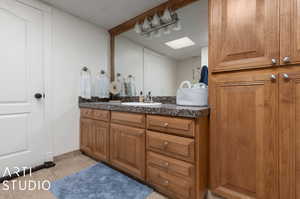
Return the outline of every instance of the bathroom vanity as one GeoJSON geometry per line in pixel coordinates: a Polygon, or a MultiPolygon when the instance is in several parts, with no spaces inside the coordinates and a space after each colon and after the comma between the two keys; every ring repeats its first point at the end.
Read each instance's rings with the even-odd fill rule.
{"type": "Polygon", "coordinates": [[[81,113],[80,125],[81,123],[80,147],[82,152],[98,160],[106,163],[129,175],[134,177],[151,186],[162,193],[173,199],[186,199],[203,198],[207,190],[208,172],[208,121],[209,109],[206,107],[182,107],[171,104],[163,104],[159,106],[143,107],[129,106],[113,103],[100,103],[92,102],[90,103],[80,103],[81,113]]]}

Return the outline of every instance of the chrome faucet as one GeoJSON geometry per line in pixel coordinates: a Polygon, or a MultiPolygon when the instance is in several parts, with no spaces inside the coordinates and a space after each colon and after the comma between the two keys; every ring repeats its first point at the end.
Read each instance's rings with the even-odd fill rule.
{"type": "Polygon", "coordinates": [[[151,96],[151,91],[149,91],[148,94],[147,94],[144,102],[147,103],[153,103],[152,94],[151,96]]]}

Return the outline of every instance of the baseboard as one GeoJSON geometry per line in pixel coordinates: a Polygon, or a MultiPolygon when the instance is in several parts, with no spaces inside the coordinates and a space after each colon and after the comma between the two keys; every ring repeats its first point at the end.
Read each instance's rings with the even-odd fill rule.
{"type": "Polygon", "coordinates": [[[73,151],[66,153],[56,156],[53,158],[54,162],[61,161],[61,160],[71,158],[79,155],[83,153],[79,150],[74,150],[76,151],[73,151]]]}

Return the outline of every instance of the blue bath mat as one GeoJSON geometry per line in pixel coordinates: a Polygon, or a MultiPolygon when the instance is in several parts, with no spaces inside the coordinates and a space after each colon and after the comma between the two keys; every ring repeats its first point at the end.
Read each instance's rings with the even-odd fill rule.
{"type": "Polygon", "coordinates": [[[101,163],[99,163],[91,167],[83,170],[73,175],[65,177],[59,180],[52,182],[50,191],[59,199],[144,199],[151,194],[153,190],[147,186],[140,183],[117,171],[101,163]]]}

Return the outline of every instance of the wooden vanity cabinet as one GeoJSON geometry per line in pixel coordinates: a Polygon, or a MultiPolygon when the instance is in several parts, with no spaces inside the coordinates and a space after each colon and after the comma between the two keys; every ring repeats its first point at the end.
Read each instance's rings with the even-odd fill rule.
{"type": "Polygon", "coordinates": [[[203,199],[206,194],[208,185],[208,117],[201,117],[197,119],[165,116],[151,115],[112,111],[104,112],[98,109],[96,120],[94,111],[90,109],[81,109],[81,150],[88,155],[99,160],[104,160],[109,164],[118,169],[148,184],[171,199],[203,199]],[[103,135],[102,140],[99,135],[103,135]]]}

